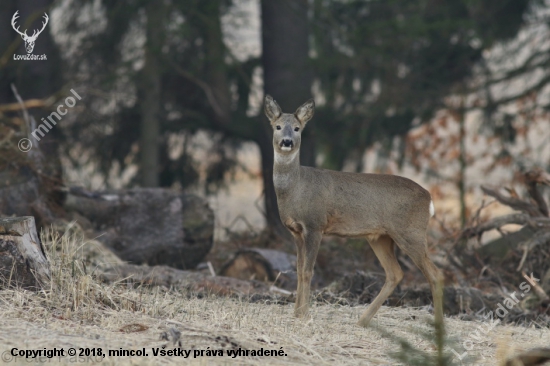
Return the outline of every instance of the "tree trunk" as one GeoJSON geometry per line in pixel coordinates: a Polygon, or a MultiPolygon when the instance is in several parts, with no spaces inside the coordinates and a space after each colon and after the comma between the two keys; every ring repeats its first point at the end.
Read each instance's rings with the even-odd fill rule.
{"type": "Polygon", "coordinates": [[[207,82],[211,89],[213,96],[212,105],[217,123],[225,128],[231,122],[231,97],[229,85],[227,77],[227,66],[225,60],[226,54],[221,25],[220,0],[202,1],[200,6],[202,11],[206,16],[204,23],[204,34],[207,53],[206,62],[207,78],[207,82]]]}
{"type": "Polygon", "coordinates": [[[49,264],[47,260],[41,243],[37,234],[34,217],[30,216],[25,217],[7,218],[0,218],[0,287],[4,288],[11,286],[21,287],[29,289],[39,289],[44,287],[50,277],[49,264]]]}
{"type": "Polygon", "coordinates": [[[142,117],[141,124],[140,155],[141,153],[141,176],[142,186],[147,187],[157,187],[159,184],[159,150],[161,95],[160,56],[162,44],[163,25],[165,20],[163,16],[164,11],[162,4],[154,1],[149,1],[146,7],[147,16],[145,54],[145,64],[142,72],[141,89],[142,100],[140,104],[142,117]]]}
{"type": "MultiPolygon", "coordinates": [[[[284,0],[278,1],[262,0],[261,6],[262,16],[262,61],[264,73],[264,92],[274,97],[285,112],[294,112],[297,108],[311,97],[312,74],[309,63],[307,0],[284,0]]],[[[262,163],[267,225],[278,235],[290,241],[291,236],[281,223],[272,179],[273,161],[272,132],[268,123],[264,122],[264,135],[259,140],[262,163]]],[[[300,154],[301,165],[315,166],[315,148],[313,128],[304,129],[300,154]]]]}
{"type": "Polygon", "coordinates": [[[264,90],[275,98],[285,111],[289,110],[293,111],[311,97],[311,89],[312,75],[309,69],[308,22],[307,12],[308,8],[307,0],[286,0],[276,1],[262,0],[262,38],[263,48],[262,60],[264,71],[264,90]]]}
{"type": "Polygon", "coordinates": [[[459,144],[460,148],[459,163],[459,176],[458,187],[459,191],[460,211],[460,215],[461,229],[465,229],[467,219],[466,190],[466,178],[467,158],[465,146],[466,140],[466,125],[465,127],[466,111],[464,105],[466,97],[462,96],[461,106],[458,115],[460,116],[459,127],[459,144]]]}

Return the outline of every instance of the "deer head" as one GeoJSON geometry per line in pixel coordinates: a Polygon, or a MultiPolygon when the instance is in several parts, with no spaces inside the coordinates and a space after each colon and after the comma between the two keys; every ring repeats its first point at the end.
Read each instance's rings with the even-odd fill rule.
{"type": "Polygon", "coordinates": [[[264,106],[265,112],[274,130],[273,140],[273,144],[275,151],[284,155],[292,153],[300,149],[301,139],[301,131],[309,120],[313,117],[315,105],[313,99],[311,99],[298,108],[294,114],[283,113],[276,101],[270,96],[266,94],[264,106]]]}
{"type": "Polygon", "coordinates": [[[17,10],[16,13],[13,15],[11,23],[14,30],[19,34],[20,34],[25,43],[25,46],[27,53],[32,53],[37,38],[42,32],[45,28],[49,20],[48,14],[44,13],[45,22],[42,22],[42,29],[38,31],[34,29],[32,36],[28,36],[26,33],[27,29],[23,32],[19,31],[19,25],[16,29],[16,20],[19,16],[17,10]]]}

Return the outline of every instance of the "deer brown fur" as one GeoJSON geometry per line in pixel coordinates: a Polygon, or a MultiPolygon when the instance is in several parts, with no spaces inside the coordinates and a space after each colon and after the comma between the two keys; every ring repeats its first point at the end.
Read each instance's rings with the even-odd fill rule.
{"type": "MultiPolygon", "coordinates": [[[[386,281],[380,292],[360,318],[359,325],[366,327],[379,308],[403,278],[403,274],[395,254],[395,244],[410,257],[427,279],[435,296],[436,285],[443,277],[428,256],[426,234],[428,223],[434,211],[430,193],[412,180],[394,175],[349,173],[300,166],[299,155],[302,131],[314,114],[315,102],[310,100],[298,108],[294,114],[284,113],[272,97],[266,95],[264,109],[273,129],[274,166],[273,178],[281,220],[291,233],[294,238],[297,249],[297,264],[298,284],[294,315],[301,318],[308,313],[311,279],[321,239],[324,234],[348,237],[363,237],[367,239],[386,273],[386,281]]],[[[443,312],[440,298],[434,296],[434,306],[436,312],[443,312]]]]}

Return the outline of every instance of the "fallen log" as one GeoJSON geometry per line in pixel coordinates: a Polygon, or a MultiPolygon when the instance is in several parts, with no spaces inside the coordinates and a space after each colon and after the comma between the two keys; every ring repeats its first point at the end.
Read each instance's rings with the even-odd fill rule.
{"type": "Polygon", "coordinates": [[[50,277],[49,264],[37,233],[34,219],[31,215],[26,217],[4,218],[0,218],[0,288],[13,287],[19,287],[29,289],[39,289],[44,287],[47,283],[50,277]]]}
{"type": "Polygon", "coordinates": [[[92,223],[96,238],[116,253],[118,257],[133,264],[166,265],[181,269],[193,269],[202,261],[213,245],[214,216],[206,201],[194,195],[180,193],[169,189],[149,188],[99,192],[88,192],[79,188],[72,188],[68,191],[65,207],[68,211],[76,212],[86,218],[92,223]]]}
{"type": "Polygon", "coordinates": [[[211,276],[200,272],[180,270],[166,266],[156,266],[152,267],[127,264],[123,264],[106,270],[99,276],[102,280],[109,283],[118,282],[123,280],[130,285],[141,286],[160,286],[209,294],[226,295],[231,295],[236,294],[240,295],[267,294],[270,292],[269,286],[258,281],[246,281],[233,278],[218,276],[211,276]]]}
{"type": "Polygon", "coordinates": [[[296,267],[296,256],[288,253],[276,250],[256,248],[245,248],[237,251],[229,261],[224,265],[220,271],[220,275],[245,280],[255,279],[260,281],[272,283],[279,287],[295,291],[297,282],[296,267]]]}

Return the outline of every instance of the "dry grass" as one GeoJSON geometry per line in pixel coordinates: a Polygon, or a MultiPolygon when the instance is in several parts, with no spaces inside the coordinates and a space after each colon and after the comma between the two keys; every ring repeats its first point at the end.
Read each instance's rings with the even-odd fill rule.
{"type": "MultiPolygon", "coordinates": [[[[368,329],[359,328],[356,323],[364,307],[316,304],[312,306],[310,320],[298,320],[293,317],[292,305],[270,305],[250,302],[245,298],[201,297],[188,292],[162,288],[128,288],[123,284],[108,285],[97,282],[94,274],[117,260],[94,241],[84,242],[78,238],[80,232],[73,228],[62,237],[48,234],[45,242],[52,268],[52,284],[49,290],[39,293],[17,290],[0,290],[0,353],[15,347],[21,349],[84,348],[121,349],[146,349],[150,357],[109,357],[98,359],[103,364],[250,364],[313,364],[318,365],[397,364],[387,354],[400,350],[396,341],[384,336],[373,327],[368,329]],[[161,334],[175,328],[181,333],[180,341],[183,349],[212,350],[224,350],[224,357],[203,357],[184,359],[177,357],[153,357],[151,348],[166,346],[168,350],[175,346],[170,340],[161,340],[161,334]],[[235,359],[227,356],[227,350],[240,348],[249,350],[266,349],[275,350],[283,349],[287,357],[242,357],[235,359]]],[[[513,349],[517,350],[550,345],[550,330],[507,326],[497,326],[475,345],[470,355],[477,357],[476,365],[493,365],[513,349]]],[[[421,335],[434,330],[427,323],[433,318],[426,310],[383,307],[375,318],[376,325],[391,335],[405,338],[417,348],[435,352],[434,346],[421,335]]],[[[446,318],[447,334],[461,343],[478,327],[479,323],[446,318]]],[[[62,363],[70,363],[75,358],[61,358],[62,363]]],[[[463,352],[462,346],[457,345],[455,350],[463,352]]],[[[19,359],[20,363],[28,364],[29,360],[19,359]]]]}

